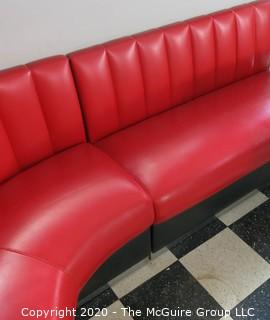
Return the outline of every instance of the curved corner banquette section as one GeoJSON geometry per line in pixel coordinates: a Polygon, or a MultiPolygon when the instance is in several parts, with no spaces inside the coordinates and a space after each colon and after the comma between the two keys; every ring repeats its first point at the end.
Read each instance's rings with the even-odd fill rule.
{"type": "MultiPolygon", "coordinates": [[[[62,56],[52,57],[0,72],[0,295],[1,315],[5,320],[30,319],[29,310],[56,310],[76,307],[81,290],[85,291],[83,298],[92,293],[93,283],[100,285],[124,269],[125,257],[135,262],[156,250],[188,231],[212,215],[227,202],[268,181],[270,176],[270,74],[268,70],[270,61],[270,1],[257,1],[243,6],[163,27],[62,56]]],[[[52,311],[46,319],[57,320],[57,313],[52,311]]],[[[74,319],[72,313],[65,319],[74,319]]]]}
{"type": "MultiPolygon", "coordinates": [[[[130,175],[102,151],[86,142],[83,120],[68,60],[65,56],[58,56],[0,72],[0,202],[1,221],[0,244],[0,294],[1,316],[7,320],[12,320],[21,318],[30,319],[29,310],[35,309],[49,310],[76,306],[79,292],[89,278],[107,258],[124,245],[150,228],[154,218],[152,202],[144,191],[130,175]]],[[[46,319],[58,319],[55,313],[46,319]]]]}

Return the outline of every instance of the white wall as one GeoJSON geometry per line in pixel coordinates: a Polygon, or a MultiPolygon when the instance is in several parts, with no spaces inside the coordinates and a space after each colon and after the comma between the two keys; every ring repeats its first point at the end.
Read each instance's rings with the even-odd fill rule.
{"type": "Polygon", "coordinates": [[[69,52],[87,46],[114,38],[130,34],[179,20],[202,14],[249,1],[250,0],[0,0],[0,69],[22,63],[50,55],[69,52]]]}

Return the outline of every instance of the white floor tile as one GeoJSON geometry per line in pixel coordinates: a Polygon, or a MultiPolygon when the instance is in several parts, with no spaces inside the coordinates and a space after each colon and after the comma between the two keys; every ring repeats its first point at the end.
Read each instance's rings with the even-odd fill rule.
{"type": "Polygon", "coordinates": [[[116,278],[109,283],[112,289],[119,298],[123,297],[125,295],[164,269],[173,263],[177,260],[175,256],[167,249],[165,248],[153,255],[152,256],[152,260],[146,259],[139,263],[135,266],[131,268],[116,278]]]}
{"type": "Polygon", "coordinates": [[[242,217],[249,212],[263,203],[269,199],[264,194],[257,190],[255,190],[239,200],[233,203],[233,204],[221,211],[216,215],[222,222],[228,226],[230,225],[242,217]]]}
{"type": "Polygon", "coordinates": [[[224,309],[231,309],[244,299],[265,281],[270,278],[270,265],[243,241],[228,228],[227,228],[179,260],[200,283],[216,300],[224,309]]]}

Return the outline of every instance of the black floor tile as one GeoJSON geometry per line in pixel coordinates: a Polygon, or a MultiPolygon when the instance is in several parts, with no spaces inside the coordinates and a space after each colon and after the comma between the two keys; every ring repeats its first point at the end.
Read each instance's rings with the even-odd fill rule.
{"type": "Polygon", "coordinates": [[[142,320],[147,319],[164,319],[168,320],[173,319],[193,319],[191,320],[202,319],[217,320],[221,318],[220,314],[215,316],[203,317],[197,315],[196,313],[198,308],[203,308],[207,309],[223,311],[219,305],[178,261],[171,266],[140,286],[124,297],[121,300],[125,307],[129,307],[133,310],[139,310],[143,313],[141,315],[133,316],[133,318],[142,320]],[[147,310],[151,310],[153,307],[156,311],[167,307],[170,310],[192,310],[192,316],[187,316],[163,315],[160,316],[147,313],[147,310]]]}
{"type": "Polygon", "coordinates": [[[188,236],[184,238],[180,239],[176,241],[170,245],[168,247],[178,259],[182,257],[194,249],[220,232],[226,228],[226,226],[218,219],[214,217],[209,223],[200,229],[188,236]]]}
{"type": "Polygon", "coordinates": [[[231,230],[235,232],[238,236],[248,244],[267,261],[270,263],[270,200],[267,201],[255,209],[250,212],[242,218],[237,221],[230,226],[231,230]]]}
{"type": "Polygon", "coordinates": [[[249,296],[235,308],[231,311],[231,317],[235,320],[269,320],[270,318],[270,280],[265,283],[249,296]],[[249,317],[248,313],[249,311],[251,315],[249,317]],[[238,317],[236,313],[237,308],[238,317]],[[243,312],[243,315],[240,314],[243,312]],[[254,308],[254,310],[251,309],[254,308]]]}
{"type": "Polygon", "coordinates": [[[270,198],[270,184],[268,184],[268,185],[264,187],[259,189],[259,190],[265,194],[266,196],[270,198]]]}
{"type": "Polygon", "coordinates": [[[76,320],[82,320],[89,319],[89,316],[87,316],[81,313],[85,313],[84,309],[89,309],[91,313],[93,309],[94,313],[93,316],[100,309],[105,308],[109,306],[119,299],[117,297],[114,293],[111,288],[107,287],[109,288],[107,289],[88,303],[84,305],[77,309],[77,315],[76,320]]]}

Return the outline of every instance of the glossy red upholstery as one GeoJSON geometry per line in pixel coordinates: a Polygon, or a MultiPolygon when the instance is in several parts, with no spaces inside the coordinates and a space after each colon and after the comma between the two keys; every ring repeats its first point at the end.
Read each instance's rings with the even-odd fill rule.
{"type": "Polygon", "coordinates": [[[269,1],[257,2],[242,6],[212,15],[197,18],[190,21],[175,24],[87,49],[71,54],[70,57],[79,93],[86,117],[90,137],[92,141],[96,141],[119,130],[206,93],[253,74],[267,69],[269,65],[270,43],[268,38],[270,27],[270,5],[269,1]]]}
{"type": "MultiPolygon", "coordinates": [[[[67,57],[58,56],[0,72],[0,270],[0,317],[6,320],[20,319],[22,308],[56,310],[75,307],[80,289],[107,258],[124,245],[154,224],[160,224],[200,202],[270,161],[270,74],[268,70],[270,61],[270,1],[257,1],[248,5],[164,27],[76,52],[69,55],[72,71],[67,57]],[[87,144],[85,131],[90,141],[96,145],[87,144]]],[[[53,320],[59,319],[55,313],[45,318],[53,320]]]]}
{"type": "Polygon", "coordinates": [[[138,179],[154,200],[156,212],[155,224],[163,222],[200,202],[266,163],[270,161],[270,72],[263,72],[244,80],[240,81],[190,102],[135,125],[100,141],[98,145],[120,163],[138,179]]]}
{"type": "MultiPolygon", "coordinates": [[[[63,310],[66,308],[71,309],[76,305],[77,295],[77,290],[68,274],[64,273],[63,271],[40,260],[29,257],[18,253],[0,249],[0,268],[1,272],[0,291],[0,296],[2,319],[12,320],[23,319],[45,319],[54,320],[59,319],[55,314],[45,317],[33,317],[21,316],[29,314],[29,310],[63,310]]],[[[69,320],[75,319],[72,316],[63,318],[69,320]]]]}
{"type": "Polygon", "coordinates": [[[23,169],[66,148],[85,141],[84,129],[78,99],[67,58],[63,56],[58,56],[33,63],[26,66],[22,66],[0,72],[0,147],[1,151],[0,164],[0,182],[23,169]]]}
{"type": "Polygon", "coordinates": [[[153,222],[153,210],[152,203],[141,188],[120,166],[115,163],[103,152],[88,144],[81,144],[40,163],[18,175],[0,186],[0,211],[5,213],[1,218],[0,248],[5,251],[0,251],[0,272],[13,273],[11,281],[0,281],[0,301],[9,301],[9,295],[16,290],[16,299],[12,300],[15,305],[9,305],[5,319],[14,319],[19,307],[31,302],[30,306],[40,307],[39,302],[41,298],[36,296],[35,291],[41,292],[44,305],[49,304],[50,308],[59,304],[58,298],[63,299],[63,305],[72,298],[74,308],[80,290],[85,283],[96,270],[109,256],[126,243],[147,229],[153,222]],[[40,282],[33,280],[41,276],[40,272],[53,283],[48,286],[41,287],[40,282]],[[29,265],[33,264],[34,269],[38,268],[37,274],[30,272],[22,272],[29,265]],[[26,292],[23,288],[18,289],[21,283],[29,283],[31,289],[26,292]],[[52,291],[57,289],[56,284],[64,292],[52,291]],[[17,306],[19,298],[23,303],[17,306]]]}
{"type": "MultiPolygon", "coordinates": [[[[103,152],[85,142],[84,128],[79,104],[68,61],[66,57],[55,57],[28,65],[0,72],[0,153],[0,210],[1,214],[0,235],[0,293],[1,319],[12,320],[21,318],[30,319],[21,315],[22,308],[37,309],[60,309],[75,307],[80,290],[99,266],[117,250],[150,227],[154,219],[153,205],[151,200],[133,178],[103,152]]],[[[45,319],[59,319],[55,313],[45,319]]]]}
{"type": "Polygon", "coordinates": [[[156,214],[155,223],[161,223],[189,208],[259,167],[270,160],[269,149],[269,82],[270,42],[268,38],[270,27],[270,1],[259,1],[214,14],[175,24],[73,53],[70,57],[81,101],[86,117],[90,139],[131,172],[151,195],[155,204],[156,214]],[[232,83],[236,83],[229,87],[224,87],[232,83]]]}
{"type": "Polygon", "coordinates": [[[89,263],[99,264],[103,257],[102,251],[104,247],[108,255],[114,251],[115,243],[120,246],[119,238],[126,242],[146,229],[152,223],[151,204],[140,187],[116,164],[103,152],[88,144],[83,144],[67,150],[43,162],[20,174],[0,187],[0,195],[1,211],[6,213],[1,220],[1,225],[0,244],[2,248],[38,258],[62,269],[69,265],[70,270],[79,266],[81,277],[83,273],[82,268],[89,268],[88,264],[83,263],[78,259],[90,259],[89,263]],[[92,249],[99,245],[99,250],[95,253],[96,261],[89,256],[81,255],[82,245],[89,243],[92,249]],[[110,210],[106,210],[110,202],[110,210]],[[16,201],[13,200],[16,193],[16,201]],[[129,226],[122,230],[125,225],[129,226]],[[111,239],[108,244],[108,237],[111,239]],[[61,247],[61,254],[58,253],[61,247]],[[101,257],[97,258],[100,253],[101,257]]]}

